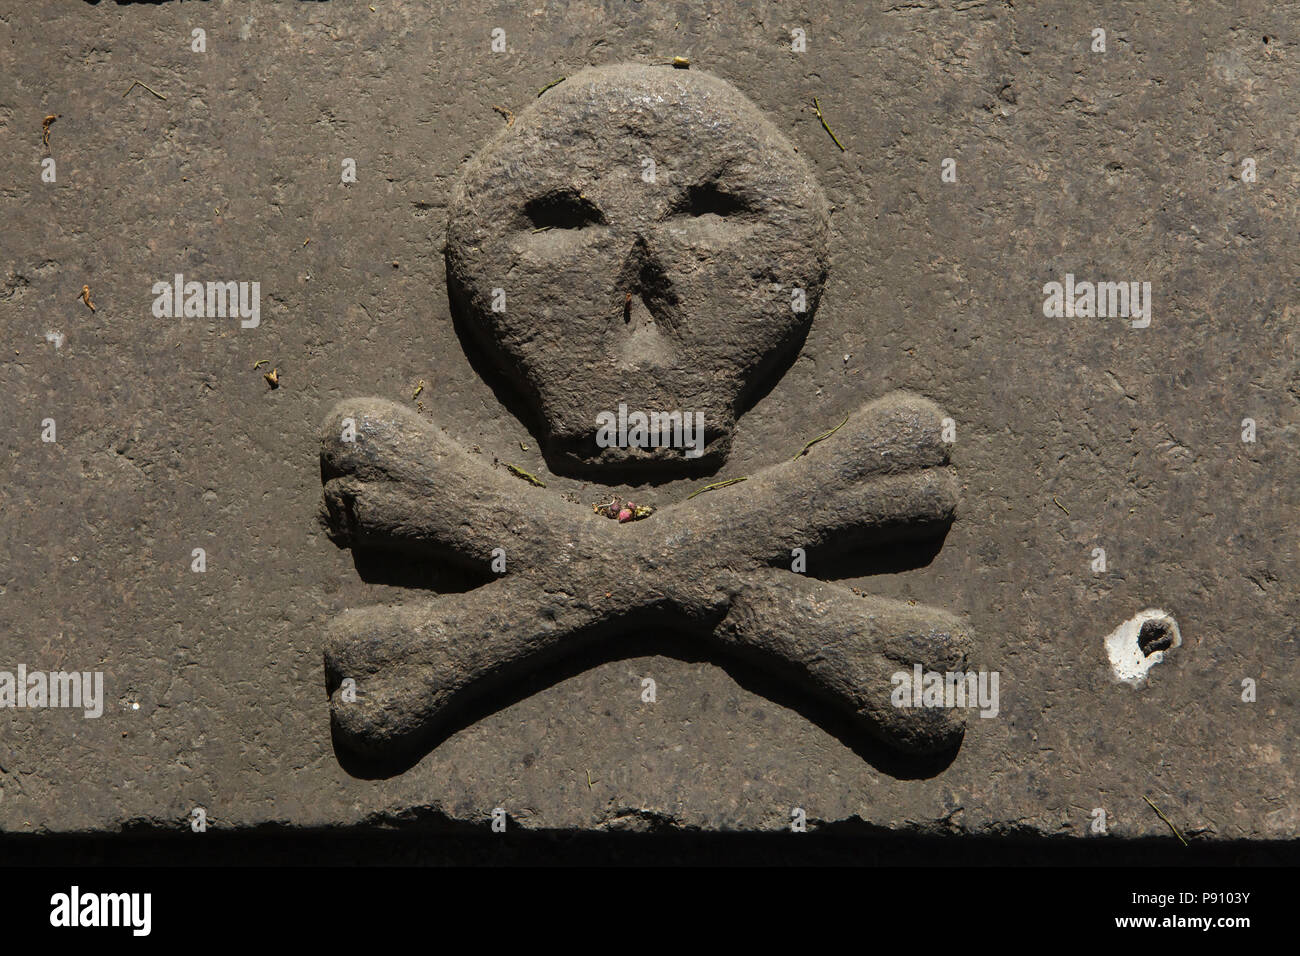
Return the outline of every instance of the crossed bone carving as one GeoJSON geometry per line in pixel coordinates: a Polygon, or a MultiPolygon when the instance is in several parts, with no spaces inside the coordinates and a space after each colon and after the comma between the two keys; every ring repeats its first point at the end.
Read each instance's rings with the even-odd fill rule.
{"type": "Polygon", "coordinates": [[[891,675],[919,664],[926,670],[962,671],[971,634],[961,620],[942,610],[859,594],[788,570],[792,548],[805,548],[812,574],[853,550],[931,535],[951,521],[959,489],[941,434],[941,413],[933,403],[908,393],[894,393],[860,408],[840,429],[798,459],[771,465],[746,481],[665,507],[640,522],[615,523],[485,464],[412,410],[377,398],[340,402],[324,427],[321,458],[327,520],[336,537],[356,549],[377,549],[489,573],[494,549],[505,548],[508,573],[473,590],[342,612],[331,624],[325,658],[335,732],[342,745],[361,756],[386,759],[416,751],[456,707],[549,661],[633,629],[669,629],[694,635],[803,687],[897,750],[921,754],[946,750],[958,743],[965,724],[961,709],[899,709],[890,704],[891,675]],[[341,692],[344,678],[356,681],[355,700],[341,692]],[[344,440],[348,418],[354,423],[355,440],[344,440]]]}

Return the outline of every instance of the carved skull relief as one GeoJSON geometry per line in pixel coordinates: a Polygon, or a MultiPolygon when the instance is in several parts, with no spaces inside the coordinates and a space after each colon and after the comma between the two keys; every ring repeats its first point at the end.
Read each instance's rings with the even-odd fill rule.
{"type": "Polygon", "coordinates": [[[471,161],[454,193],[446,254],[452,304],[486,348],[535,401],[550,460],[574,464],[672,468],[684,461],[681,449],[598,447],[596,416],[619,407],[702,413],[705,430],[702,466],[725,460],[738,411],[766,374],[798,347],[812,319],[826,274],[828,221],[825,199],[804,161],[755,106],[728,83],[707,74],[653,66],[624,65],[584,70],[547,92],[471,161]]]}

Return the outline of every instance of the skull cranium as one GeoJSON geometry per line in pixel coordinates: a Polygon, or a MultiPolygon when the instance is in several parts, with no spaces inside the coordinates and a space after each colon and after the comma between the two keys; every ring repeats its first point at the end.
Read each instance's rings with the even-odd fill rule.
{"type": "Polygon", "coordinates": [[[537,406],[548,459],[562,465],[671,471],[689,464],[681,449],[598,447],[597,416],[623,405],[645,411],[703,413],[703,466],[717,466],[727,455],[736,417],[770,373],[797,349],[812,319],[827,269],[828,215],[822,192],[805,163],[752,102],[723,80],[700,72],[622,64],[585,70],[547,92],[470,162],[454,193],[446,250],[449,293],[458,317],[537,406]]]}

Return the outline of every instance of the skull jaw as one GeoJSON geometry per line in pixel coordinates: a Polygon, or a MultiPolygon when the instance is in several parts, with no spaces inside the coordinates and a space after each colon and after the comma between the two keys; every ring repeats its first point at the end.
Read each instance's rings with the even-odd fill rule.
{"type": "Polygon", "coordinates": [[[732,435],[730,430],[708,436],[699,457],[690,457],[678,448],[598,447],[594,432],[576,435],[554,434],[549,437],[545,450],[545,456],[553,471],[607,479],[622,477],[664,481],[710,474],[720,468],[729,455],[732,435]]]}
{"type": "Polygon", "coordinates": [[[672,441],[675,434],[665,427],[656,446],[651,435],[639,436],[629,427],[621,442],[618,427],[598,428],[593,416],[566,415],[559,419],[543,414],[546,433],[545,456],[552,469],[604,479],[619,477],[665,481],[714,473],[725,462],[729,454],[735,425],[734,412],[704,412],[703,435],[696,433],[690,447],[672,441]]]}
{"type": "Polygon", "coordinates": [[[583,366],[562,380],[557,376],[531,376],[540,400],[537,408],[543,427],[547,461],[576,473],[598,477],[618,475],[634,481],[640,478],[663,481],[714,472],[727,460],[736,421],[736,379],[731,376],[705,377],[683,370],[660,369],[631,376],[616,370],[583,366]]]}

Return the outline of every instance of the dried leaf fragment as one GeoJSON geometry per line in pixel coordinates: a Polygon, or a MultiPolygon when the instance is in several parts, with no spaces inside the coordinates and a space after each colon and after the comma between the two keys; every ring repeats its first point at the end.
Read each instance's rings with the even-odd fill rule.
{"type": "Polygon", "coordinates": [[[545,488],[545,483],[530,473],[512,464],[503,462],[508,470],[517,477],[522,479],[535,486],[545,488]]]}

